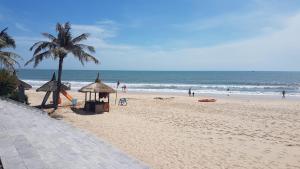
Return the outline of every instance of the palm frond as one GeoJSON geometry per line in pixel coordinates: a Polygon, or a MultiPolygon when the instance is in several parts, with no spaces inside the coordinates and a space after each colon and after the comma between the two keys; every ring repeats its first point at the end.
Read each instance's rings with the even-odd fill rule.
{"type": "Polygon", "coordinates": [[[0,47],[1,49],[3,45],[4,47],[6,43],[4,39],[0,37],[0,47]]]}
{"type": "MultiPolygon", "coordinates": [[[[18,59],[22,58],[21,57],[15,53],[11,52],[0,51],[0,62],[3,64],[5,68],[14,70],[14,66],[16,65],[20,66],[17,60],[18,59]]],[[[6,32],[8,28],[4,28],[0,33],[0,49],[5,48],[10,48],[10,47],[14,48],[16,47],[14,39],[6,32]]]]}
{"type": "Polygon", "coordinates": [[[59,32],[63,29],[62,25],[59,23],[57,23],[56,27],[56,31],[59,32]]]}
{"type": "Polygon", "coordinates": [[[83,52],[83,57],[85,60],[85,61],[89,62],[87,61],[92,61],[97,64],[99,63],[99,60],[95,57],[85,52],[83,52]]]}
{"type": "Polygon", "coordinates": [[[20,66],[20,65],[16,59],[22,58],[20,56],[15,53],[11,52],[6,52],[0,51],[0,61],[6,68],[14,70],[14,65],[18,65],[19,68],[20,66]]]}
{"type": "Polygon", "coordinates": [[[73,45],[80,48],[83,50],[87,50],[92,53],[95,53],[95,48],[93,46],[82,44],[75,44],[77,45],[73,45]]]}
{"type": "Polygon", "coordinates": [[[11,57],[9,58],[18,59],[22,59],[21,56],[20,56],[17,54],[13,52],[9,52],[1,51],[0,52],[1,53],[5,55],[11,57]]]}
{"type": "Polygon", "coordinates": [[[44,58],[48,58],[52,56],[53,51],[52,50],[48,50],[46,51],[41,53],[33,56],[30,60],[25,63],[25,66],[32,62],[34,62],[34,67],[36,67],[44,58]]]}
{"type": "Polygon", "coordinates": [[[90,35],[88,33],[84,33],[76,37],[72,40],[72,43],[76,44],[77,43],[83,40],[86,40],[90,35]]]}
{"type": "Polygon", "coordinates": [[[6,58],[2,57],[0,60],[0,62],[4,67],[4,69],[10,70],[14,70],[14,65],[11,61],[6,58]]]}
{"type": "Polygon", "coordinates": [[[43,36],[51,40],[51,41],[55,41],[56,39],[56,37],[48,33],[42,33],[43,36]]]}
{"type": "Polygon", "coordinates": [[[7,27],[3,29],[0,33],[1,34],[7,31],[8,27],[7,27]]]}
{"type": "Polygon", "coordinates": [[[3,43],[1,43],[1,48],[6,48],[10,47],[14,48],[16,47],[14,39],[6,32],[8,28],[3,29],[0,33],[0,39],[3,39],[1,40],[5,42],[3,43]]]}
{"type": "Polygon", "coordinates": [[[29,51],[30,50],[31,51],[38,46],[45,42],[48,42],[46,41],[39,41],[35,43],[30,47],[29,51]]]}
{"type": "Polygon", "coordinates": [[[71,25],[70,22],[66,22],[64,25],[64,27],[66,30],[70,30],[71,29],[71,25]]]}
{"type": "Polygon", "coordinates": [[[84,62],[82,61],[89,62],[87,61],[92,61],[97,64],[99,63],[98,59],[95,57],[87,53],[83,50],[81,48],[77,47],[78,48],[74,48],[72,51],[72,54],[78,59],[80,60],[83,65],[84,65],[84,62]]]}
{"type": "Polygon", "coordinates": [[[54,48],[55,44],[51,42],[42,42],[44,43],[40,43],[38,46],[37,45],[34,51],[34,54],[32,55],[35,55],[42,51],[42,50],[54,48]]]}

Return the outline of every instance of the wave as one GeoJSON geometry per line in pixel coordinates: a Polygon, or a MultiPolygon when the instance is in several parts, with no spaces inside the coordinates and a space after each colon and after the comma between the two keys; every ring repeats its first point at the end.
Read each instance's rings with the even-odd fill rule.
{"type": "MultiPolygon", "coordinates": [[[[192,84],[160,83],[162,84],[156,83],[126,83],[126,86],[129,91],[148,92],[155,92],[178,93],[187,93],[188,89],[191,88],[193,92],[197,93],[212,94],[228,94],[229,92],[232,94],[258,95],[278,95],[282,90],[286,90],[289,95],[295,95],[300,96],[300,88],[299,84],[267,84],[263,85],[259,84],[229,84],[192,84]],[[228,92],[227,90],[231,90],[228,92]]],[[[85,81],[68,81],[71,85],[71,90],[77,91],[82,87],[92,82],[85,81]]],[[[43,80],[23,80],[33,86],[34,90],[47,82],[43,80]]],[[[116,83],[106,82],[105,83],[113,88],[116,88],[116,83]]]]}

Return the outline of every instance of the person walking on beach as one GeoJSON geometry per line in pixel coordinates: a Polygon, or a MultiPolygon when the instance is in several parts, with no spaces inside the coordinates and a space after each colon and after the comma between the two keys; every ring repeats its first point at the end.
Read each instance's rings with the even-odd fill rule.
{"type": "Polygon", "coordinates": [[[195,93],[193,91],[192,95],[194,98],[195,93]]]}
{"type": "Polygon", "coordinates": [[[122,87],[122,91],[125,92],[126,88],[126,85],[123,85],[122,87]]]}
{"type": "Polygon", "coordinates": [[[284,89],[282,92],[282,97],[284,100],[286,92],[284,89]]]}
{"type": "Polygon", "coordinates": [[[188,92],[189,96],[191,96],[191,89],[190,87],[188,92]]]}
{"type": "Polygon", "coordinates": [[[120,83],[119,79],[117,82],[117,89],[119,87],[120,83]]]}
{"type": "Polygon", "coordinates": [[[127,89],[126,85],[123,85],[122,89],[123,87],[123,92],[126,92],[126,87],[127,89]]]}
{"type": "Polygon", "coordinates": [[[230,90],[231,89],[227,88],[227,96],[229,96],[230,90]]]}

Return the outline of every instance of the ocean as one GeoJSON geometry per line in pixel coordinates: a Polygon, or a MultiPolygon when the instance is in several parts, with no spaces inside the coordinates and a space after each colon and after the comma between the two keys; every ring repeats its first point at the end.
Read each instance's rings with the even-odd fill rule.
{"type": "MultiPolygon", "coordinates": [[[[102,82],[103,81],[115,89],[118,79],[121,83],[120,87],[125,84],[129,91],[150,92],[184,93],[187,93],[190,87],[195,94],[228,94],[227,88],[231,94],[258,95],[280,95],[281,91],[285,90],[288,95],[300,96],[300,72],[248,71],[125,71],[103,70],[63,70],[62,81],[71,83],[71,90],[77,90],[86,85],[94,81],[99,71],[102,82]]],[[[51,79],[52,73],[56,70],[22,69],[17,72],[19,78],[30,84],[35,88],[39,87],[43,84],[51,79]]]]}

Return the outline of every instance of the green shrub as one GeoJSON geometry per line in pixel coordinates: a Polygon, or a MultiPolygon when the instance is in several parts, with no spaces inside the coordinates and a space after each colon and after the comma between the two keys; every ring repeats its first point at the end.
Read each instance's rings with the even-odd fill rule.
{"type": "Polygon", "coordinates": [[[16,90],[17,86],[17,80],[16,76],[13,75],[6,70],[0,70],[0,96],[9,96],[16,90]]]}
{"type": "Polygon", "coordinates": [[[18,93],[15,89],[13,92],[8,95],[9,98],[13,100],[18,101],[19,99],[18,93]]]}

